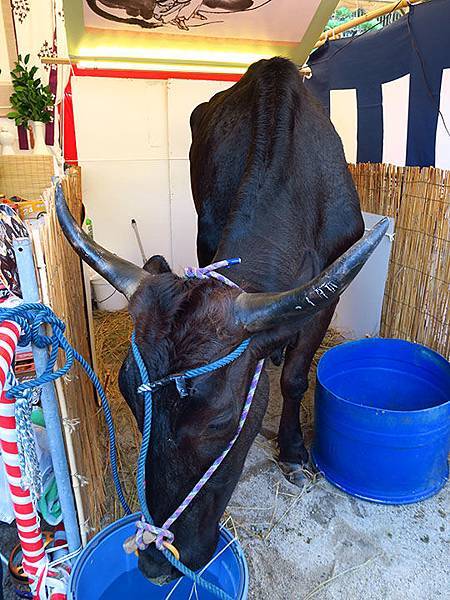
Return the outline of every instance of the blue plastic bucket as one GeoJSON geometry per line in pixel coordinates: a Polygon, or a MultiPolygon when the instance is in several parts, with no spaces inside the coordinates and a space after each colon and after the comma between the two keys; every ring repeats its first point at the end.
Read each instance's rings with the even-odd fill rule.
{"type": "MultiPolygon", "coordinates": [[[[178,584],[178,580],[162,586],[156,585],[145,579],[138,569],[136,554],[126,554],[122,546],[124,540],[135,532],[135,522],[141,517],[136,514],[125,517],[110,525],[96,535],[87,545],[79,557],[72,572],[69,584],[68,600],[99,600],[150,599],[155,600],[164,599],[176,584],[176,589],[171,596],[171,600],[187,600],[190,596],[193,582],[185,577],[178,584]]],[[[237,541],[233,541],[205,571],[202,576],[219,587],[230,596],[238,600],[246,600],[248,592],[248,567],[243,553],[237,541]]],[[[222,527],[216,555],[234,539],[228,530],[222,527]]],[[[197,586],[198,597],[202,600],[218,600],[212,594],[197,586]]]]}
{"type": "Polygon", "coordinates": [[[450,443],[450,363],[440,355],[424,346],[397,339],[372,338],[348,343],[332,348],[324,354],[318,365],[315,401],[315,437],[312,454],[317,467],[331,483],[352,495],[370,501],[391,504],[403,504],[415,502],[432,496],[444,485],[448,475],[447,457],[450,443]]]}

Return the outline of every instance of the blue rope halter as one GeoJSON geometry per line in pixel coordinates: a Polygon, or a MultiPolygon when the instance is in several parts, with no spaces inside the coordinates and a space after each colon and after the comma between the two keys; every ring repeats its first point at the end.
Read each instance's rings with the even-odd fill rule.
{"type": "MultiPolygon", "coordinates": [[[[178,390],[185,390],[184,380],[214,371],[232,362],[242,355],[249,345],[249,340],[245,340],[234,350],[230,354],[207,365],[186,371],[181,374],[170,376],[158,381],[150,383],[148,372],[135,340],[135,331],[132,335],[132,349],[134,358],[138,367],[142,382],[138,390],[144,394],[144,421],[142,435],[142,442],[138,458],[137,477],[137,486],[139,503],[148,529],[158,536],[172,540],[171,533],[155,525],[148,508],[146,497],[145,474],[145,467],[151,436],[153,404],[152,394],[154,390],[171,381],[175,381],[178,390]]],[[[190,569],[174,556],[171,551],[160,545],[159,549],[165,557],[176,569],[196,583],[222,600],[233,600],[222,589],[206,580],[190,569]]]]}
{"type": "MultiPolygon", "coordinates": [[[[250,339],[245,339],[240,345],[227,355],[208,364],[176,374],[169,375],[154,382],[150,382],[148,372],[136,342],[135,331],[132,335],[132,349],[142,382],[137,391],[144,394],[144,418],[141,447],[138,460],[137,479],[138,497],[144,519],[136,524],[138,528],[136,540],[139,547],[146,548],[142,541],[142,530],[146,529],[152,532],[156,537],[156,546],[174,567],[197,584],[223,600],[232,600],[223,590],[201,577],[176,558],[163,544],[165,537],[169,542],[173,541],[173,535],[167,528],[155,526],[147,505],[145,489],[145,468],[151,435],[153,402],[152,395],[154,391],[170,382],[174,382],[181,397],[187,395],[185,380],[210,373],[230,364],[242,355],[250,344],[250,339]]],[[[239,287],[228,279],[214,270],[220,267],[227,267],[240,262],[240,259],[231,259],[200,269],[185,269],[186,276],[194,278],[214,278],[232,287],[239,287]]],[[[262,362],[258,366],[256,376],[250,390],[250,404],[253,397],[262,367],[262,362]]],[[[180,515],[175,511],[173,521],[180,515]]],[[[210,478],[209,474],[203,484],[210,478]]]]}

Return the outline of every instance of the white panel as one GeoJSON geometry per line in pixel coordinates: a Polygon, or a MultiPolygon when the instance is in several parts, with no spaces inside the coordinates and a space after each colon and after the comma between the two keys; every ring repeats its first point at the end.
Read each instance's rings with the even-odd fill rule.
{"type": "Polygon", "coordinates": [[[176,272],[181,273],[186,266],[198,266],[196,246],[197,234],[197,215],[195,210],[191,192],[190,179],[190,167],[188,158],[179,160],[170,160],[170,190],[172,223],[171,224],[173,261],[172,266],[176,272]]]}
{"type": "Polygon", "coordinates": [[[396,80],[382,84],[383,120],[383,157],[382,162],[393,164],[399,166],[405,166],[406,162],[408,124],[410,74],[396,80]]]}
{"type": "MultiPolygon", "coordinates": [[[[340,331],[348,338],[357,339],[369,336],[374,336],[379,334],[385,285],[387,277],[389,261],[392,244],[392,234],[394,230],[394,220],[390,218],[390,223],[387,233],[364,267],[341,297],[332,322],[332,327],[340,331]]],[[[382,216],[369,213],[363,213],[366,230],[371,228],[382,216]]]]}
{"type": "Polygon", "coordinates": [[[124,79],[78,77],[73,79],[74,112],[79,162],[82,168],[83,199],[89,216],[93,221],[94,237],[101,244],[112,251],[138,264],[143,264],[134,232],[131,226],[131,218],[137,222],[147,257],[156,254],[162,254],[171,262],[171,248],[168,155],[167,147],[167,107],[166,82],[124,79]]]}
{"type": "Polygon", "coordinates": [[[342,140],[346,159],[348,163],[356,163],[357,155],[357,100],[356,89],[344,89],[340,90],[330,90],[330,118],[342,140]]]}
{"type": "Polygon", "coordinates": [[[440,114],[438,118],[436,137],[435,156],[435,168],[450,169],[450,84],[450,69],[443,69],[440,96],[440,114]]]}
{"type": "MultiPolygon", "coordinates": [[[[223,38],[223,52],[227,49],[226,38],[241,38],[245,40],[269,40],[298,42],[303,36],[319,8],[320,0],[311,0],[301,2],[301,10],[299,10],[299,0],[258,0],[248,4],[249,10],[235,8],[238,3],[228,2],[228,10],[225,2],[211,2],[206,4],[200,0],[180,0],[174,1],[160,0],[156,2],[139,3],[148,6],[155,5],[154,12],[159,17],[147,22],[158,26],[158,34],[186,35],[185,27],[189,29],[189,36],[223,38]],[[184,27],[177,27],[177,19],[185,19],[184,27]],[[203,18],[200,22],[196,14],[198,8],[203,18]]],[[[108,20],[96,14],[84,2],[85,19],[86,25],[91,28],[123,29],[137,32],[136,26],[108,20]]],[[[107,12],[123,19],[128,16],[122,8],[107,8],[107,12]]],[[[205,57],[209,58],[207,49],[205,57]]],[[[256,45],[255,52],[259,49],[256,45]]]]}
{"type": "Polygon", "coordinates": [[[140,265],[142,261],[135,235],[131,225],[131,219],[136,219],[147,258],[154,254],[162,254],[171,262],[170,212],[168,198],[168,178],[167,159],[158,161],[112,161],[80,162],[82,170],[83,200],[86,206],[87,215],[92,219],[95,240],[117,254],[140,265]]]}
{"type": "Polygon", "coordinates": [[[191,142],[191,135],[189,121],[192,110],[199,104],[210,99],[214,94],[231,86],[231,82],[203,81],[169,80],[168,85],[169,168],[170,174],[170,192],[172,221],[171,225],[173,257],[173,268],[179,272],[186,266],[192,266],[197,265],[196,243],[197,231],[197,218],[191,192],[189,162],[188,155],[191,142]]]}
{"type": "Polygon", "coordinates": [[[195,107],[201,103],[207,101],[215,94],[232,86],[233,82],[209,81],[175,80],[168,80],[167,88],[168,90],[168,113],[169,153],[169,158],[188,158],[191,141],[190,116],[195,107]]]}
{"type": "Polygon", "coordinates": [[[72,77],[74,110],[78,155],[81,160],[130,159],[159,159],[167,157],[167,113],[166,82],[153,80],[86,77],[72,77]]]}

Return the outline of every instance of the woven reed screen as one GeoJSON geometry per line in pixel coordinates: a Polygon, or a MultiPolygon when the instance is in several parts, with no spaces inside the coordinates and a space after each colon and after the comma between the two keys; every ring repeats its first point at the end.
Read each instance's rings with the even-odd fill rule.
{"type": "Polygon", "coordinates": [[[449,358],[450,352],[450,315],[449,300],[450,278],[450,172],[432,168],[400,167],[382,164],[358,164],[349,166],[360,196],[362,209],[369,212],[395,217],[395,239],[393,244],[382,312],[381,336],[389,337],[399,337],[424,344],[449,358]]]}
{"type": "Polygon", "coordinates": [[[35,200],[39,199],[42,193],[51,184],[51,179],[55,172],[53,156],[44,156],[28,154],[19,154],[10,156],[0,156],[0,193],[10,197],[16,195],[28,200],[35,200]]]}
{"type": "MultiPolygon", "coordinates": [[[[106,506],[105,475],[104,470],[106,461],[100,441],[103,435],[102,425],[97,416],[99,409],[91,382],[80,366],[75,362],[69,376],[62,380],[69,418],[77,420],[72,435],[78,472],[82,486],[81,493],[87,521],[86,530],[97,531],[106,506]]],[[[66,334],[69,342],[91,363],[88,327],[81,262],[66,240],[59,226],[55,208],[53,188],[49,188],[44,194],[46,200],[47,212],[44,225],[40,231],[45,258],[50,304],[55,313],[66,323],[66,334]]],[[[72,167],[63,181],[63,185],[68,206],[77,220],[81,220],[82,203],[81,192],[81,175],[79,167],[72,167]]]]}

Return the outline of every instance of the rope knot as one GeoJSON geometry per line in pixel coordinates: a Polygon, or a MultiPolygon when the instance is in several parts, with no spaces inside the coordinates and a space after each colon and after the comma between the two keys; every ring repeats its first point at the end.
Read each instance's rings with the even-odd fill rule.
{"type": "MultiPolygon", "coordinates": [[[[31,343],[40,348],[49,348],[49,358],[44,372],[39,375],[36,379],[24,381],[11,387],[6,394],[9,399],[17,396],[21,396],[27,391],[44,384],[49,383],[66,374],[71,367],[75,359],[80,360],[79,355],[74,350],[66,339],[64,333],[66,327],[62,320],[57,317],[50,308],[40,303],[26,303],[10,308],[0,308],[0,320],[12,320],[19,324],[22,330],[19,346],[26,346],[31,343]],[[55,369],[60,348],[65,355],[65,361],[59,369],[55,369]],[[45,334],[44,327],[48,327],[50,335],[45,334]]],[[[87,366],[82,363],[85,369],[87,366]]]]}
{"type": "Polygon", "coordinates": [[[227,268],[233,265],[240,264],[242,260],[239,258],[233,258],[231,259],[223,260],[210,265],[206,267],[202,267],[198,268],[194,267],[187,267],[184,271],[186,278],[207,279],[215,279],[231,287],[238,288],[240,287],[223,275],[216,272],[216,269],[223,268],[227,268]]]}
{"type": "Polygon", "coordinates": [[[139,550],[145,550],[150,544],[154,542],[158,550],[163,550],[165,542],[171,544],[174,540],[174,534],[167,529],[161,528],[146,522],[143,515],[140,520],[136,522],[136,529],[137,529],[135,538],[136,544],[139,550]]]}

